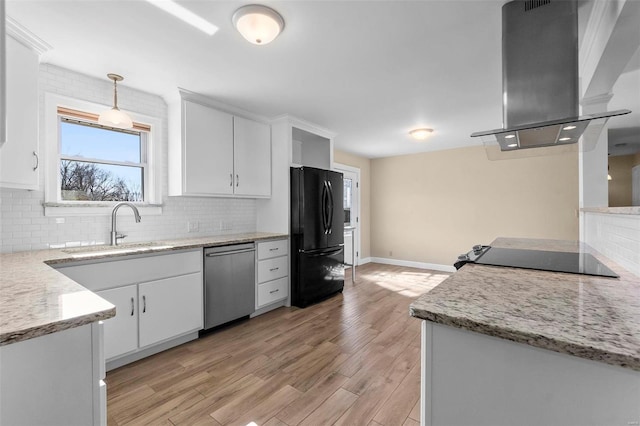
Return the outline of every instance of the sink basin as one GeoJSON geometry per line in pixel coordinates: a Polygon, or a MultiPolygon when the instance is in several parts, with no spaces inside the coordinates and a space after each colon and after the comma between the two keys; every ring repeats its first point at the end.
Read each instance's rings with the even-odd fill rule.
{"type": "Polygon", "coordinates": [[[119,246],[103,245],[86,246],[70,248],[60,250],[66,253],[71,254],[75,257],[80,257],[103,256],[113,254],[120,254],[142,252],[172,248],[172,246],[156,242],[143,242],[139,243],[134,243],[118,245],[119,246]]]}

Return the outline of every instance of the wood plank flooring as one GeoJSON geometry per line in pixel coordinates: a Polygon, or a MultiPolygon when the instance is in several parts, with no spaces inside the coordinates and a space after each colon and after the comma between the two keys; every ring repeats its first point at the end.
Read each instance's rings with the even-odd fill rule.
{"type": "Polygon", "coordinates": [[[419,423],[420,321],[408,315],[408,307],[412,300],[440,283],[448,274],[440,272],[376,264],[367,264],[357,268],[357,281],[353,283],[347,270],[344,293],[307,308],[281,308],[247,321],[241,322],[191,342],[109,372],[107,378],[109,425],[247,425],[253,423],[258,426],[331,425],[415,425],[419,423]]]}

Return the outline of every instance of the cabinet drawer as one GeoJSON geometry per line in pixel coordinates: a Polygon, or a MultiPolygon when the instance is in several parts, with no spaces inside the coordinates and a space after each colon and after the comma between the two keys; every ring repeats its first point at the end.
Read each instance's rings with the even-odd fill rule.
{"type": "Polygon", "coordinates": [[[284,277],[273,281],[258,285],[258,293],[257,306],[261,307],[285,298],[288,296],[288,277],[284,277]]]}
{"type": "Polygon", "coordinates": [[[263,260],[258,262],[258,282],[262,283],[284,277],[288,275],[288,257],[286,256],[271,259],[263,260]]]}
{"type": "Polygon", "coordinates": [[[202,268],[202,250],[182,252],[160,255],[154,255],[132,259],[114,260],[104,262],[56,268],[57,270],[90,290],[97,291],[174,276],[192,273],[201,272],[202,268]]]}
{"type": "Polygon", "coordinates": [[[283,256],[288,254],[288,240],[284,239],[280,240],[266,242],[262,242],[258,243],[258,259],[260,260],[283,256]]]}

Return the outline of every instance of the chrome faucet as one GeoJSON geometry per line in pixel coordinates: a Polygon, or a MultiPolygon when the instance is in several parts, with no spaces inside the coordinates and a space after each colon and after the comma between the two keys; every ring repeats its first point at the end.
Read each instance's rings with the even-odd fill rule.
{"type": "Polygon", "coordinates": [[[111,243],[112,246],[117,246],[118,240],[126,237],[126,235],[118,234],[116,230],[116,215],[117,211],[121,206],[125,205],[131,207],[134,213],[136,223],[138,223],[142,220],[138,210],[136,206],[128,202],[121,202],[116,204],[113,208],[112,213],[111,243]]]}

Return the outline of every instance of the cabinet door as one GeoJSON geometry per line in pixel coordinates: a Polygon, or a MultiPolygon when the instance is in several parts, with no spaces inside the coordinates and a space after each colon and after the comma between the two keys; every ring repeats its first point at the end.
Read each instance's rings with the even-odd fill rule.
{"type": "Polygon", "coordinates": [[[200,195],[233,194],[233,116],[223,112],[188,101],[183,101],[183,156],[184,160],[183,169],[184,194],[200,195]]]}
{"type": "Polygon", "coordinates": [[[234,159],[235,181],[234,191],[236,195],[267,197],[271,196],[271,135],[270,126],[265,124],[239,117],[234,117],[234,159]]]}
{"type": "Polygon", "coordinates": [[[140,348],[192,331],[200,330],[203,325],[203,282],[201,273],[196,273],[139,284],[139,296],[138,300],[139,316],[139,344],[140,348]]]}
{"type": "Polygon", "coordinates": [[[116,316],[104,321],[104,343],[105,359],[110,359],[123,354],[136,350],[138,346],[138,338],[137,285],[132,285],[124,287],[102,291],[95,293],[116,306],[116,316]]]}
{"type": "Polygon", "coordinates": [[[38,56],[34,51],[8,36],[6,40],[7,55],[6,98],[6,106],[7,140],[0,150],[0,186],[13,188],[28,189],[38,189],[38,174],[39,170],[38,157],[38,56]]]}

